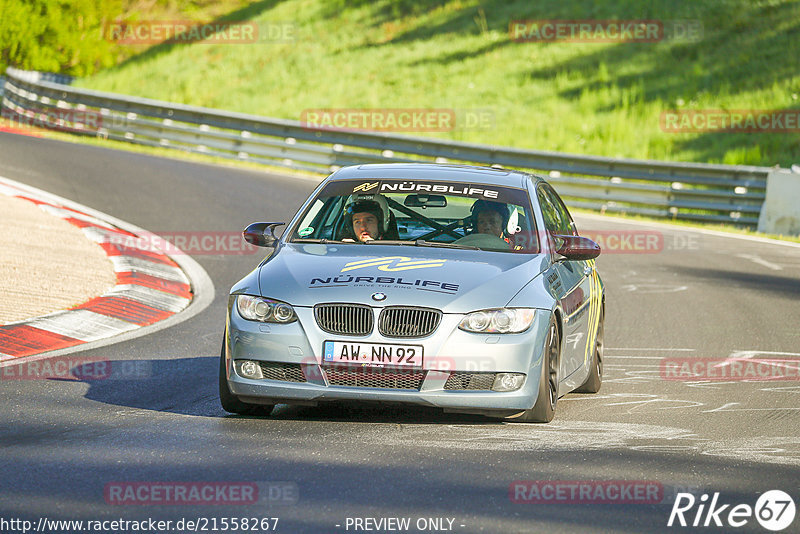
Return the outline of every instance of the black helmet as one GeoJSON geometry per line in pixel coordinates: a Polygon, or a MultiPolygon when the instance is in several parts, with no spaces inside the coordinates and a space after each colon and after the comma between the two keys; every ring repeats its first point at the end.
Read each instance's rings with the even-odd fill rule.
{"type": "Polygon", "coordinates": [[[477,222],[479,213],[489,211],[497,212],[500,215],[502,223],[502,228],[505,230],[508,224],[510,214],[507,205],[501,202],[479,199],[472,205],[470,218],[473,229],[477,228],[477,222]]]}

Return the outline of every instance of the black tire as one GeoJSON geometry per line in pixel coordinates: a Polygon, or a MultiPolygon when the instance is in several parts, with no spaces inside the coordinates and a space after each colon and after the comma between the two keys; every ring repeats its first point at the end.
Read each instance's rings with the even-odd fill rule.
{"type": "Polygon", "coordinates": [[[225,362],[225,339],[227,333],[223,337],[220,359],[219,376],[219,395],[222,408],[229,413],[244,415],[269,415],[274,407],[274,405],[244,403],[230,391],[228,384],[225,362]]]}
{"type": "Polygon", "coordinates": [[[604,304],[601,309],[598,325],[598,329],[596,337],[592,365],[590,373],[583,385],[575,391],[577,392],[584,393],[598,393],[602,385],[604,349],[604,304]]]}
{"type": "Polygon", "coordinates": [[[561,353],[560,333],[554,315],[550,322],[545,350],[537,398],[533,408],[525,411],[520,415],[509,420],[516,422],[547,423],[553,420],[558,399],[558,372],[561,353]]]}

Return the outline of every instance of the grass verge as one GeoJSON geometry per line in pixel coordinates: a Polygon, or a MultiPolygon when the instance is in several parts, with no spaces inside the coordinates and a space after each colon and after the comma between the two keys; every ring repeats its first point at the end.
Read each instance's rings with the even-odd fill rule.
{"type": "Polygon", "coordinates": [[[301,119],[306,111],[324,109],[451,109],[456,119],[450,130],[411,133],[481,143],[605,156],[789,167],[800,151],[799,131],[669,133],[661,125],[662,114],[671,110],[789,110],[800,113],[800,73],[789,58],[800,57],[800,2],[796,0],[700,0],[676,3],[670,0],[598,2],[587,0],[565,0],[557,4],[514,0],[441,0],[426,2],[395,0],[262,0],[231,11],[217,20],[252,20],[264,31],[257,42],[218,44],[162,44],[154,46],[93,77],[78,81],[78,86],[280,118],[301,119]],[[692,24],[700,30],[685,38],[664,38],[656,42],[516,42],[508,30],[513,20],[655,20],[665,25],[692,24]]]}

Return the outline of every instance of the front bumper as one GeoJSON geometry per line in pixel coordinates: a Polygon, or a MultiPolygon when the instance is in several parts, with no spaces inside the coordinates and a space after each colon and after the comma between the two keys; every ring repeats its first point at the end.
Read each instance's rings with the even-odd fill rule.
{"type": "Polygon", "coordinates": [[[444,314],[437,330],[429,337],[408,339],[386,338],[377,333],[362,337],[338,336],[324,332],[317,327],[312,308],[294,308],[299,320],[289,324],[264,324],[243,319],[234,306],[229,307],[225,355],[229,389],[244,402],[269,404],[282,403],[314,404],[319,402],[347,400],[413,404],[463,412],[508,415],[532,408],[538,393],[543,353],[550,318],[548,310],[537,310],[535,321],[529,330],[520,334],[477,334],[459,330],[457,326],[464,316],[459,314],[444,314]],[[424,352],[422,369],[387,369],[350,366],[347,370],[377,379],[384,377],[386,382],[367,381],[371,386],[336,385],[333,372],[344,369],[340,363],[333,369],[322,361],[323,344],[325,340],[353,342],[422,345],[424,352]],[[489,389],[453,389],[451,374],[493,374],[498,372],[521,373],[527,376],[521,388],[511,392],[496,392],[489,389]],[[249,379],[239,376],[234,369],[233,361],[242,359],[283,364],[301,369],[303,382],[268,379],[249,379]],[[407,374],[414,375],[413,385],[396,386],[396,377],[407,374]]]}

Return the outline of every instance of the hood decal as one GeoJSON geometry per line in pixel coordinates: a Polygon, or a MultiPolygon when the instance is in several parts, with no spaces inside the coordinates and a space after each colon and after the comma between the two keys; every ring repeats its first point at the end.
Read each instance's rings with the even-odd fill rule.
{"type": "Polygon", "coordinates": [[[377,304],[371,297],[377,292],[384,293],[394,305],[423,305],[449,313],[469,311],[489,307],[502,307],[527,283],[541,271],[548,258],[542,255],[487,253],[480,251],[443,249],[434,251],[421,247],[395,247],[376,245],[288,245],[283,247],[258,269],[258,291],[262,296],[287,302],[294,306],[310,307],[323,302],[356,302],[377,304]]]}
{"type": "Polygon", "coordinates": [[[391,256],[385,257],[373,258],[346,263],[344,268],[340,272],[345,272],[357,269],[372,267],[378,267],[378,270],[386,272],[393,272],[432,267],[440,267],[444,265],[447,260],[412,260],[411,258],[403,256],[391,256]]]}
{"type": "Polygon", "coordinates": [[[333,277],[329,276],[325,277],[312,277],[309,288],[329,287],[336,286],[369,287],[383,287],[399,289],[414,289],[426,291],[431,291],[452,294],[459,290],[459,284],[434,280],[424,279],[407,279],[402,277],[382,276],[365,276],[340,275],[333,277]]]}

